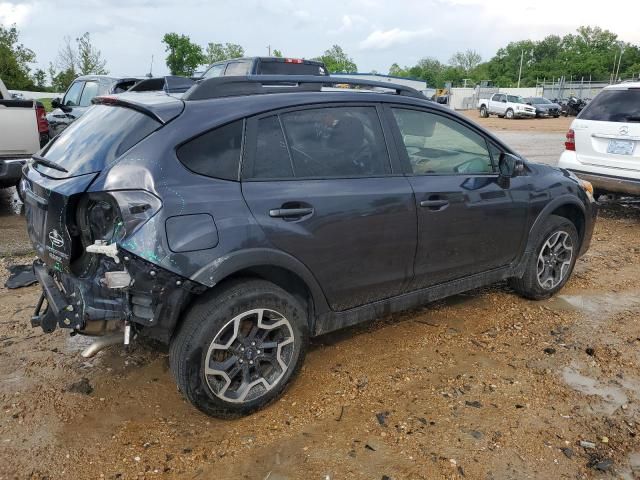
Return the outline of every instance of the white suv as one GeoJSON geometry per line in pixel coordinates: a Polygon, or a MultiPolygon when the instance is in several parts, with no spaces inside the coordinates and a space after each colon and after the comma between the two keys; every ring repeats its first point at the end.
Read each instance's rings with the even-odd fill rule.
{"type": "Polygon", "coordinates": [[[631,195],[640,195],[640,82],[635,82],[608,86],[603,89],[582,111],[574,121],[566,135],[565,152],[561,155],[558,166],[572,171],[579,177],[592,183],[595,189],[601,193],[611,193],[631,195]]]}

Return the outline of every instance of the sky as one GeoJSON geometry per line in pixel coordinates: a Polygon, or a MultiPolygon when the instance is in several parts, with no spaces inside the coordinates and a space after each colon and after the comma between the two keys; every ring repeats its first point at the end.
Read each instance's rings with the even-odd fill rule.
{"type": "Polygon", "coordinates": [[[0,0],[0,23],[7,25],[15,23],[21,32],[21,42],[36,53],[37,66],[45,69],[55,58],[65,36],[75,38],[89,31],[93,42],[107,60],[107,69],[115,75],[142,75],[149,72],[153,55],[153,75],[168,74],[162,37],[167,31],[185,34],[204,47],[210,42],[241,44],[248,56],[267,55],[269,45],[282,51],[285,56],[311,58],[319,55],[334,44],[340,45],[354,60],[360,72],[378,71],[385,74],[392,63],[412,66],[421,58],[429,56],[445,62],[457,51],[472,49],[480,53],[484,61],[490,59],[499,48],[511,41],[526,39],[538,40],[549,34],[562,35],[573,32],[579,25],[597,25],[617,33],[622,40],[640,45],[640,30],[637,19],[640,12],[640,1],[510,0],[248,0],[234,2],[194,0],[72,0],[38,1],[0,0]]]}

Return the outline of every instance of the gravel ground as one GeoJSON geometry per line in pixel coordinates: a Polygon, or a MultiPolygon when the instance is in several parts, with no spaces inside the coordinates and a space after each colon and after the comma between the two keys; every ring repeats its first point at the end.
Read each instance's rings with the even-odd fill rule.
{"type": "MultiPolygon", "coordinates": [[[[247,418],[224,422],[203,416],[182,399],[170,375],[166,352],[140,343],[128,349],[114,347],[87,361],[77,354],[89,340],[59,331],[47,336],[27,325],[39,293],[36,287],[0,292],[0,479],[151,479],[155,478],[222,479],[526,479],[640,478],[640,368],[638,317],[640,310],[640,210],[620,207],[602,210],[591,249],[577,264],[573,278],[557,297],[540,303],[520,299],[503,284],[461,295],[413,311],[315,339],[301,374],[281,400],[247,418]]],[[[550,136],[529,141],[537,149],[529,151],[521,131],[500,133],[524,140],[520,151],[531,158],[557,147],[550,136]]],[[[21,217],[4,214],[2,238],[20,238],[21,217]]],[[[4,284],[8,265],[28,262],[31,258],[5,254],[0,260],[0,284],[4,284]]],[[[492,119],[516,125],[527,122],[492,119]]]]}

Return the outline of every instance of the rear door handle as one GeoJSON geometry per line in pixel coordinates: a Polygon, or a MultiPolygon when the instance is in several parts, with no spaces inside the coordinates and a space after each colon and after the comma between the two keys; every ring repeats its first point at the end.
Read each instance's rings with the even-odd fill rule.
{"type": "Polygon", "coordinates": [[[314,208],[281,208],[279,209],[271,209],[269,212],[270,217],[275,218],[299,218],[305,216],[310,215],[314,213],[314,208]]]}
{"type": "Polygon", "coordinates": [[[439,199],[437,200],[425,200],[420,202],[420,206],[429,208],[433,210],[440,210],[444,208],[449,205],[449,201],[444,199],[439,199]]]}

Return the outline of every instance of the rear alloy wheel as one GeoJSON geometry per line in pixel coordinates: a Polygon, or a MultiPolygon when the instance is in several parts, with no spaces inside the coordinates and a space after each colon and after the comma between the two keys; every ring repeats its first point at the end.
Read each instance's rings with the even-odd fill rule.
{"type": "Polygon", "coordinates": [[[270,282],[254,279],[233,281],[202,297],[188,313],[180,329],[171,342],[170,363],[172,371],[181,391],[198,409],[211,416],[229,418],[248,414],[264,406],[279,396],[298,371],[303,361],[308,341],[308,330],[305,309],[297,299],[270,282]]]}
{"type": "Polygon", "coordinates": [[[488,118],[489,116],[487,109],[484,105],[480,108],[480,117],[483,118],[488,118]]]}
{"type": "Polygon", "coordinates": [[[513,119],[514,117],[514,112],[510,107],[506,112],[506,118],[509,119],[513,119]]]}
{"type": "Polygon", "coordinates": [[[577,231],[573,223],[564,217],[550,215],[535,241],[536,246],[535,253],[530,255],[523,276],[519,278],[512,278],[509,283],[518,293],[527,298],[536,300],[548,298],[561,289],[568,280],[574,267],[579,249],[579,239],[577,231]]]}

